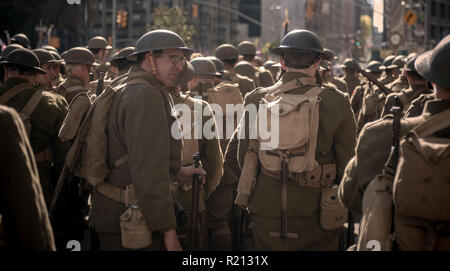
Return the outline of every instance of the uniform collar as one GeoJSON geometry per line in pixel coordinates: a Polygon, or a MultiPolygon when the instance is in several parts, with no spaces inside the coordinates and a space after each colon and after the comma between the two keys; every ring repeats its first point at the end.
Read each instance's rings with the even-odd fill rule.
{"type": "Polygon", "coordinates": [[[284,73],[281,79],[283,83],[286,83],[293,80],[298,79],[304,85],[317,85],[315,78],[306,74],[299,72],[288,72],[284,73]]]}
{"type": "Polygon", "coordinates": [[[353,75],[344,75],[344,80],[353,81],[360,81],[358,77],[353,75]]]}
{"type": "Polygon", "coordinates": [[[24,83],[29,81],[24,78],[16,77],[11,77],[13,78],[8,78],[7,82],[6,80],[5,86],[12,87],[19,84],[24,83]]]}
{"type": "Polygon", "coordinates": [[[69,74],[65,82],[66,82],[66,84],[74,85],[78,85],[83,86],[85,85],[82,79],[79,77],[72,74],[69,74]]]}
{"type": "MultiPolygon", "coordinates": [[[[423,91],[428,90],[428,87],[425,85],[411,85],[410,88],[411,89],[414,91],[423,91]]],[[[431,93],[431,90],[429,90],[429,93],[431,93]]]]}
{"type": "Polygon", "coordinates": [[[423,112],[423,114],[427,114],[434,115],[439,113],[447,109],[450,109],[450,100],[429,100],[425,105],[423,112]]]}
{"type": "Polygon", "coordinates": [[[128,73],[127,80],[131,80],[135,78],[138,78],[143,79],[149,82],[152,86],[169,91],[171,87],[166,87],[159,82],[154,76],[153,74],[150,74],[138,66],[137,65],[133,65],[130,69],[128,73]]]}
{"type": "MultiPolygon", "coordinates": [[[[26,79],[18,77],[11,77],[13,78],[8,78],[8,79],[4,84],[0,86],[0,95],[1,95],[11,88],[23,83],[29,83],[26,79]]],[[[32,86],[30,83],[30,88],[32,86]]]]}

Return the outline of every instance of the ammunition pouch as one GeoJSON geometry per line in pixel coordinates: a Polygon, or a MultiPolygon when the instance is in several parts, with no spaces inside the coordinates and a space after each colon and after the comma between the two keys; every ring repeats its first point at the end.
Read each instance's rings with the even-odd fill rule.
{"type": "MultiPolygon", "coordinates": [[[[320,188],[326,188],[331,186],[336,177],[336,164],[325,164],[320,166],[319,166],[310,171],[301,173],[297,173],[289,171],[289,178],[297,182],[301,187],[320,188]]],[[[264,174],[276,179],[281,179],[280,173],[275,171],[271,171],[261,166],[261,170],[264,174]]]]}
{"type": "Polygon", "coordinates": [[[338,197],[338,187],[339,186],[335,185],[328,188],[321,188],[320,215],[320,223],[323,229],[328,230],[332,230],[337,229],[343,226],[346,221],[347,217],[347,209],[343,206],[338,197]]]}

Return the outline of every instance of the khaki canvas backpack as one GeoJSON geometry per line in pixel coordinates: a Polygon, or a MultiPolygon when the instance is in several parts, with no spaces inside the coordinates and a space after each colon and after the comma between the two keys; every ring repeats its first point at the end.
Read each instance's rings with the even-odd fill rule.
{"type": "Polygon", "coordinates": [[[224,116],[232,113],[227,111],[226,106],[228,104],[234,105],[239,104],[243,104],[243,99],[239,87],[237,83],[231,84],[222,83],[217,85],[215,89],[209,89],[207,93],[208,93],[209,101],[212,104],[218,104],[222,109],[224,116]]]}
{"type": "Polygon", "coordinates": [[[422,218],[434,221],[437,220],[450,221],[450,138],[440,138],[433,135],[437,131],[450,127],[450,109],[449,109],[430,118],[409,132],[400,144],[400,153],[397,172],[395,177],[393,195],[396,210],[404,215],[409,216],[422,218]]]}
{"type": "Polygon", "coordinates": [[[125,164],[129,159],[126,155],[115,161],[112,166],[107,164],[107,134],[106,132],[107,120],[111,104],[117,90],[126,86],[140,83],[149,84],[144,79],[135,79],[123,84],[119,85],[114,88],[107,86],[103,92],[90,104],[89,98],[84,94],[77,95],[75,100],[71,103],[70,110],[60,130],[59,136],[62,140],[66,140],[70,139],[74,140],[71,148],[68,153],[66,160],[66,164],[69,171],[74,173],[78,177],[85,179],[91,185],[95,187],[99,184],[104,183],[104,179],[108,176],[111,169],[125,164]]]}
{"type": "MultiPolygon", "coordinates": [[[[190,138],[182,138],[183,143],[182,154],[182,165],[185,166],[194,164],[193,155],[199,151],[199,144],[198,139],[195,139],[195,135],[194,133],[195,129],[195,125],[199,125],[200,124],[194,123],[195,117],[194,118],[195,112],[195,101],[189,97],[184,97],[186,98],[185,102],[191,110],[191,115],[189,119],[191,121],[188,123],[184,123],[180,121],[180,128],[184,128],[184,126],[190,126],[190,138]]],[[[183,118],[180,119],[183,120],[183,118]]]]}
{"type": "MultiPolygon", "coordinates": [[[[318,164],[315,158],[315,152],[317,144],[317,138],[319,118],[319,110],[320,94],[323,88],[317,87],[313,87],[303,95],[286,94],[287,89],[280,89],[266,95],[261,101],[260,108],[267,108],[267,131],[272,131],[278,127],[273,127],[271,120],[272,114],[279,122],[279,141],[274,150],[266,150],[260,149],[259,154],[260,162],[265,169],[270,172],[280,173],[282,161],[287,161],[289,171],[293,173],[300,173],[310,171],[317,168],[318,164]]],[[[264,139],[261,133],[258,120],[258,140],[260,144],[269,143],[269,139],[264,139]]]]}
{"type": "Polygon", "coordinates": [[[384,174],[375,177],[369,184],[364,193],[362,201],[362,210],[363,214],[360,224],[358,241],[357,246],[358,251],[374,250],[385,251],[391,251],[393,244],[393,237],[391,233],[391,229],[393,220],[392,213],[393,215],[392,192],[392,184],[393,180],[384,174]]]}

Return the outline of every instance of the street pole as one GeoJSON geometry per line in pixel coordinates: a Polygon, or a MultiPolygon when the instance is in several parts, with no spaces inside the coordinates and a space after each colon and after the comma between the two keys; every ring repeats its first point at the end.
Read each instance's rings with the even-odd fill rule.
{"type": "Polygon", "coordinates": [[[116,8],[117,10],[116,0],[111,0],[113,1],[112,14],[112,45],[114,51],[116,48],[116,8]]]}
{"type": "Polygon", "coordinates": [[[103,36],[107,37],[106,36],[106,25],[105,27],[106,21],[106,0],[102,0],[102,15],[101,13],[102,18],[101,22],[102,26],[102,30],[103,36]]]}
{"type": "Polygon", "coordinates": [[[84,43],[87,43],[88,39],[89,41],[88,28],[88,1],[85,2],[84,17],[84,23],[85,31],[84,36],[85,34],[85,39],[84,43]]]}
{"type": "Polygon", "coordinates": [[[148,31],[150,29],[151,25],[151,14],[152,0],[147,0],[146,11],[146,31],[148,31]]]}
{"type": "Polygon", "coordinates": [[[424,42],[425,50],[428,50],[428,5],[426,1],[424,1],[424,10],[425,14],[424,19],[425,20],[424,27],[424,42]]]}
{"type": "Polygon", "coordinates": [[[128,15],[128,40],[131,41],[133,37],[132,33],[133,21],[132,19],[133,15],[133,2],[132,0],[128,0],[128,10],[129,8],[128,15]]]}

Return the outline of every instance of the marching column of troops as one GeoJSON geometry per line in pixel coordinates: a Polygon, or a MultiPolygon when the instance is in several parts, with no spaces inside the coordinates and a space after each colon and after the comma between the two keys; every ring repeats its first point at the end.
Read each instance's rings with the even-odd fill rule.
{"type": "Polygon", "coordinates": [[[102,36],[93,37],[85,47],[75,47],[60,54],[52,45],[32,50],[27,35],[17,33],[0,55],[0,250],[66,250],[69,240],[78,240],[83,250],[330,250],[450,250],[450,35],[445,38],[432,50],[419,54],[388,56],[382,62],[374,60],[365,64],[349,57],[339,67],[344,72],[342,77],[333,76],[336,58],[332,51],[323,47],[319,37],[311,31],[298,29],[288,32],[271,52],[278,58],[261,63],[254,44],[245,40],[237,46],[226,44],[219,45],[212,56],[205,56],[190,49],[179,35],[169,30],[153,30],[141,36],[133,47],[126,47],[109,56],[112,49],[102,36]],[[242,117],[225,106],[230,104],[256,108],[265,115],[278,117],[279,127],[268,127],[280,131],[275,146],[256,131],[256,137],[251,137],[253,126],[262,116],[245,111],[242,117]],[[198,127],[211,127],[214,137],[205,136],[198,127]],[[182,106],[189,108],[190,116],[183,116],[182,106]]]}

